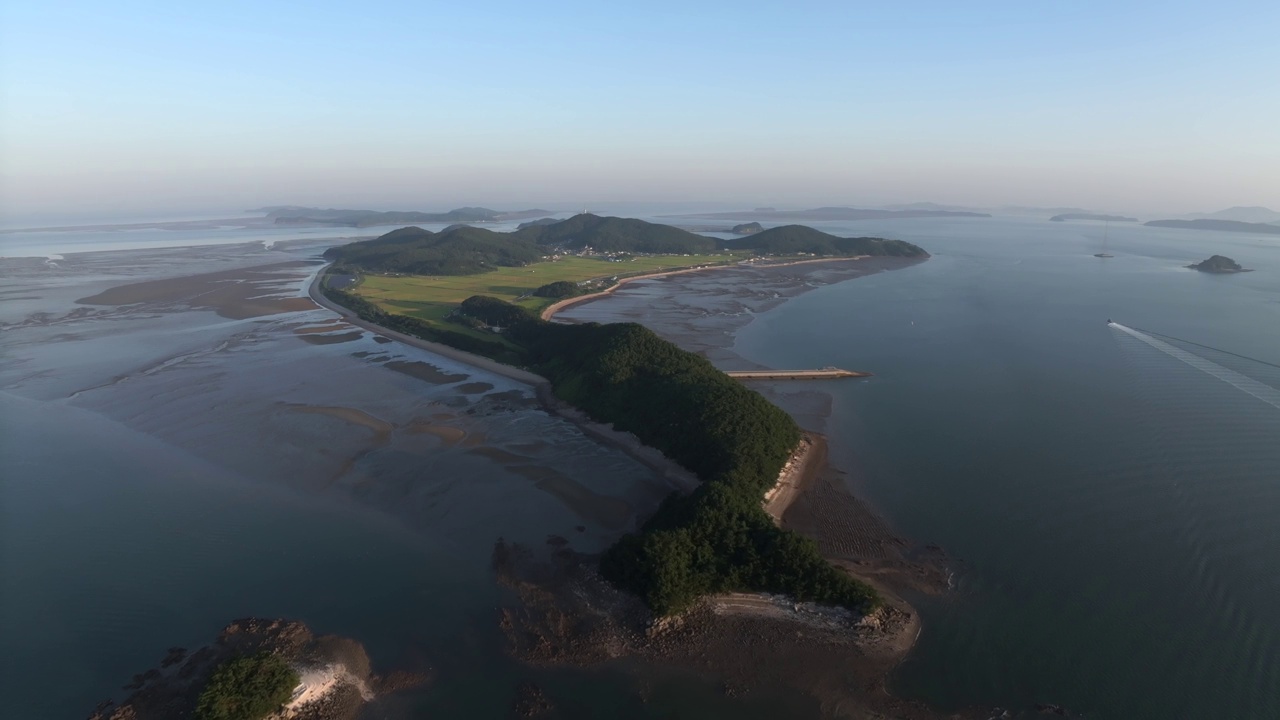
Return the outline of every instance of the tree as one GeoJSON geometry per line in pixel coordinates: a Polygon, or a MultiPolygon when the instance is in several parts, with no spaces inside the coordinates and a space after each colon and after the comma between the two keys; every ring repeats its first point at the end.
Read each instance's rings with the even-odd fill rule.
{"type": "Polygon", "coordinates": [[[280,709],[290,698],[300,679],[298,674],[279,656],[264,651],[253,655],[234,658],[225,662],[214,670],[198,700],[195,714],[196,720],[258,720],[280,709]]]}

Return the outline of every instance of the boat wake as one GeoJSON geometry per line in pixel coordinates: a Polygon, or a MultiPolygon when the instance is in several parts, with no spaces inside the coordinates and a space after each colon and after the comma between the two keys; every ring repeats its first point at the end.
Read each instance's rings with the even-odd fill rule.
{"type": "Polygon", "coordinates": [[[1209,360],[1160,340],[1145,332],[1108,320],[1108,326],[1131,336],[1156,349],[1161,351],[1258,399],[1280,410],[1280,390],[1209,360]]]}

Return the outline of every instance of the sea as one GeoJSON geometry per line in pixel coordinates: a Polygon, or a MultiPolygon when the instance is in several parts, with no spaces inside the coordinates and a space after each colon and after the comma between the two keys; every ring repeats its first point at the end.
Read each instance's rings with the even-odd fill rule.
{"type": "MultiPolygon", "coordinates": [[[[850,487],[904,537],[944,548],[955,589],[941,596],[910,596],[924,622],[918,645],[890,680],[893,692],[947,710],[996,706],[1017,713],[1048,703],[1089,718],[1280,718],[1280,277],[1280,241],[1273,237],[1019,217],[812,222],[830,233],[902,238],[927,248],[933,258],[912,267],[824,284],[725,326],[725,347],[752,364],[777,368],[843,367],[874,372],[871,380],[810,382],[804,391],[826,397],[821,426],[850,487]],[[1212,254],[1228,255],[1255,272],[1212,276],[1185,267],[1212,254]]],[[[504,658],[494,616],[500,597],[487,572],[487,553],[498,534],[536,548],[555,535],[591,550],[663,491],[650,471],[541,412],[513,383],[407,348],[389,350],[366,333],[351,341],[303,342],[299,331],[329,321],[321,310],[236,320],[186,307],[84,311],[74,300],[129,281],[315,258],[334,239],[221,228],[166,242],[163,231],[80,233],[62,245],[53,236],[0,236],[7,262],[0,280],[0,569],[0,633],[5,638],[0,693],[14,717],[82,717],[175,645],[197,647],[235,616],[287,616],[364,641],[378,667],[431,667],[436,684],[378,712],[387,717],[504,716],[529,671],[504,658]],[[389,371],[379,352],[435,369],[434,382],[389,371]],[[475,441],[423,443],[426,421],[449,425],[475,441]]],[[[817,707],[785,694],[737,702],[697,677],[634,677],[620,669],[535,673],[563,717],[805,717],[817,707]]],[[[653,283],[639,282],[587,307],[598,319],[623,318],[653,283]]],[[[662,280],[665,296],[695,295],[706,274],[662,280]]],[[[300,294],[310,271],[301,267],[279,292],[300,294]]]]}

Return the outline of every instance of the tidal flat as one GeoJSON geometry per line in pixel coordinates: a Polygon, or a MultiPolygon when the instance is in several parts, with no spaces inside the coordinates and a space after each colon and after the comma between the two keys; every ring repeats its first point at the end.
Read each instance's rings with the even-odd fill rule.
{"type": "MultiPolygon", "coordinates": [[[[378,666],[434,673],[446,682],[407,698],[389,698],[369,711],[407,715],[439,708],[509,712],[532,675],[547,689],[552,701],[613,707],[641,695],[636,717],[659,716],[665,707],[700,707],[711,716],[817,715],[815,689],[764,678],[765,662],[726,662],[747,647],[732,639],[741,635],[754,642],[787,627],[733,618],[702,625],[689,638],[720,637],[713,662],[689,662],[675,650],[640,653],[619,664],[533,668],[511,661],[492,610],[511,601],[489,569],[493,543],[499,538],[546,557],[597,552],[650,513],[672,483],[571,423],[545,412],[529,387],[349,325],[306,299],[317,245],[255,245],[76,254],[60,260],[7,260],[0,276],[11,299],[0,319],[7,356],[12,359],[1,372],[7,431],[6,543],[21,591],[3,621],[30,656],[43,660],[16,672],[5,690],[33,714],[87,712],[100,700],[119,695],[118,684],[162,656],[165,648],[207,636],[231,618],[249,614],[295,618],[360,639],[378,666]],[[54,692],[48,671],[72,657],[73,694],[54,692]]],[[[773,274],[775,286],[761,290],[757,283],[740,284],[736,292],[708,290],[707,303],[733,301],[749,284],[757,312],[823,282],[848,279],[880,268],[864,262],[758,271],[773,274]]],[[[708,315],[691,333],[704,341],[728,335],[746,319],[741,308],[708,315]]],[[[877,523],[857,535],[896,553],[902,544],[877,523]]],[[[885,663],[841,666],[883,676],[885,663]]],[[[809,503],[795,502],[795,523],[814,515],[809,503]]],[[[835,531],[830,547],[852,546],[835,531]]]]}
{"type": "Polygon", "coordinates": [[[541,548],[547,535],[566,537],[579,551],[598,551],[651,510],[670,487],[644,466],[540,409],[529,387],[346,326],[306,299],[305,286],[319,266],[315,242],[264,250],[260,244],[67,255],[63,260],[9,259],[0,266],[5,297],[0,316],[6,362],[0,367],[5,568],[8,588],[3,625],[24,665],[5,674],[3,693],[24,716],[72,716],[87,712],[174,644],[193,643],[235,618],[258,612],[307,620],[362,637],[377,662],[442,663],[448,644],[470,645],[474,662],[491,662],[501,651],[475,638],[494,632],[490,607],[498,600],[487,562],[499,536],[541,548]],[[422,636],[453,640],[423,649],[422,636]]]}

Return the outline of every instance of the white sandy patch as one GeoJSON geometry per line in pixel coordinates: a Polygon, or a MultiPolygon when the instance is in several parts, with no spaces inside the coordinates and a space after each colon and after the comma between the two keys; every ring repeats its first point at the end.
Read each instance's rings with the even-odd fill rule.
{"type": "Polygon", "coordinates": [[[307,705],[323,699],[336,689],[344,685],[351,685],[356,687],[365,701],[373,700],[373,695],[364,682],[353,675],[341,664],[331,664],[317,667],[299,668],[300,682],[289,702],[285,706],[284,717],[289,717],[295,712],[307,705]]]}

